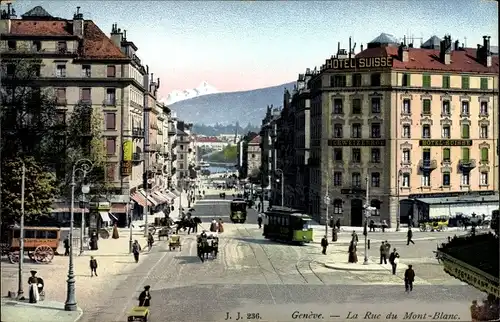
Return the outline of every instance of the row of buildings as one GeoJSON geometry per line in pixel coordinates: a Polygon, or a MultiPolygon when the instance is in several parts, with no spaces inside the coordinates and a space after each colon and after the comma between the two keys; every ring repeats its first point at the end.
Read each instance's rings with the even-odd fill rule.
{"type": "MultiPolygon", "coordinates": [[[[134,209],[131,218],[142,215],[147,204],[154,211],[164,208],[178,196],[177,190],[192,177],[196,158],[196,153],[191,124],[178,120],[175,114],[158,99],[160,82],[138,56],[138,48],[131,39],[127,39],[127,31],[119,28],[117,24],[113,24],[108,36],[93,21],[84,18],[78,7],[72,19],[53,17],[39,5],[18,18],[9,3],[2,13],[0,24],[0,53],[3,60],[25,58],[37,58],[43,60],[37,80],[42,86],[54,89],[61,119],[66,121],[75,105],[83,103],[92,106],[93,111],[103,115],[103,142],[107,156],[106,179],[113,189],[107,197],[111,205],[111,213],[121,226],[126,225],[129,219],[129,209],[134,209]]],[[[53,212],[63,220],[68,219],[70,210],[67,202],[59,201],[54,206],[53,212]]],[[[3,76],[9,77],[9,68],[3,76]]]]}
{"type": "Polygon", "coordinates": [[[269,106],[262,124],[260,139],[262,182],[272,190],[272,203],[279,204],[283,198],[285,206],[302,209],[324,223],[326,218],[339,218],[342,225],[361,226],[364,222],[364,206],[377,208],[372,213],[374,220],[385,220],[393,227],[410,222],[415,224],[424,218],[476,213],[490,215],[492,210],[498,209],[499,170],[498,139],[499,132],[498,85],[499,60],[490,45],[490,37],[485,36],[476,48],[465,48],[447,34],[442,40],[434,36],[418,48],[404,39],[400,42],[390,35],[382,34],[357,53],[339,48],[337,54],[328,58],[320,68],[309,69],[299,76],[294,91],[285,90],[282,107],[278,109],[269,106]],[[284,180],[283,192],[280,180],[284,180]],[[326,204],[329,199],[328,215],[326,204]]]}

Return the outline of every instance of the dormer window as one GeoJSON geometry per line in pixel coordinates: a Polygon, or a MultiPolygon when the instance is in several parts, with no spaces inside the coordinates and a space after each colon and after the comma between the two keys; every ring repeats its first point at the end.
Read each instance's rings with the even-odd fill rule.
{"type": "Polygon", "coordinates": [[[16,41],[12,40],[9,40],[8,43],[8,49],[11,50],[15,50],[17,49],[17,45],[16,41]]]}
{"type": "Polygon", "coordinates": [[[91,77],[91,65],[82,65],[82,77],[86,78],[91,77]]]}
{"type": "Polygon", "coordinates": [[[57,46],[57,51],[60,53],[67,53],[67,42],[65,41],[58,41],[57,46]]]}

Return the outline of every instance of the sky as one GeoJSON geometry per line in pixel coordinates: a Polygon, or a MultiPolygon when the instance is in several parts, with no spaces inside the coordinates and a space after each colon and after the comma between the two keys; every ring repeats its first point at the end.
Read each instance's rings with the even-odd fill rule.
{"type": "Polygon", "coordinates": [[[498,18],[497,3],[484,0],[411,0],[381,1],[372,0],[302,1],[69,1],[32,1],[18,0],[13,3],[17,13],[21,14],[38,5],[42,5],[51,15],[71,19],[78,5],[85,19],[92,19],[108,36],[113,23],[117,23],[119,28],[127,30],[127,39],[134,42],[139,49],[137,54],[155,76],[161,78],[160,97],[164,97],[174,89],[180,90],[197,87],[204,80],[222,92],[247,90],[272,86],[294,81],[307,68],[319,67],[337,51],[337,43],[341,41],[341,48],[348,48],[349,35],[358,52],[361,44],[366,44],[383,32],[392,34],[398,38],[413,36],[416,46],[434,35],[441,38],[446,34],[472,48],[482,41],[482,35],[492,35],[491,45],[498,45],[498,18]]]}

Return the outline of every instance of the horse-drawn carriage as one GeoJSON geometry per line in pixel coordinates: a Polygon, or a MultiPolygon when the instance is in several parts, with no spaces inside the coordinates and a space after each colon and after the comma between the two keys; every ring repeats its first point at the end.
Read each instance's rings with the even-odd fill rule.
{"type": "Polygon", "coordinates": [[[128,314],[128,322],[137,321],[145,322],[149,321],[150,312],[148,307],[142,307],[139,306],[132,308],[130,312],[128,314]]]}
{"type": "Polygon", "coordinates": [[[430,232],[439,231],[443,231],[447,230],[449,222],[448,218],[444,217],[435,217],[437,218],[432,218],[420,221],[419,226],[420,231],[424,232],[427,231],[432,231],[430,232]]]}
{"type": "MultiPolygon", "coordinates": [[[[24,251],[28,253],[29,258],[38,263],[50,263],[57,251],[60,241],[60,228],[52,227],[24,227],[24,251]]],[[[20,256],[24,256],[24,254],[20,254],[20,227],[16,226],[10,226],[7,231],[2,233],[2,239],[0,245],[2,255],[7,255],[11,263],[18,263],[20,256]]]]}
{"type": "Polygon", "coordinates": [[[205,259],[208,259],[209,255],[212,255],[212,258],[215,259],[218,253],[218,247],[219,239],[217,233],[213,232],[208,233],[208,234],[204,232],[197,237],[197,253],[199,258],[204,262],[205,259]]]}
{"type": "Polygon", "coordinates": [[[176,235],[171,235],[169,239],[169,248],[170,252],[173,248],[175,250],[177,247],[181,252],[181,247],[182,247],[181,243],[180,236],[176,235]]]}

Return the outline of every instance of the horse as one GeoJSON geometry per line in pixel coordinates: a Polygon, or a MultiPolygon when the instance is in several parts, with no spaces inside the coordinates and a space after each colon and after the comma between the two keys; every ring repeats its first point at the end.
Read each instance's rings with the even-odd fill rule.
{"type": "Polygon", "coordinates": [[[179,230],[184,229],[188,229],[188,235],[192,232],[196,233],[197,231],[197,226],[202,222],[200,218],[198,217],[193,217],[189,218],[185,218],[181,220],[179,220],[175,222],[177,226],[176,229],[176,234],[178,234],[179,230]]]}
{"type": "Polygon", "coordinates": [[[197,243],[197,254],[201,261],[204,262],[207,258],[208,260],[208,255],[211,251],[211,248],[206,238],[198,238],[197,243]]]}

